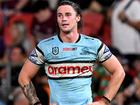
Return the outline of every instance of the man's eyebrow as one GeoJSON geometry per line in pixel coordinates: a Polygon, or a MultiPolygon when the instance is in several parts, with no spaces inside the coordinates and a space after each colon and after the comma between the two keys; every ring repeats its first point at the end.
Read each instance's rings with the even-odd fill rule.
{"type": "Polygon", "coordinates": [[[71,12],[67,12],[64,14],[71,14],[71,12]]]}
{"type": "Polygon", "coordinates": [[[57,14],[61,14],[63,13],[57,12],[57,14]]]}
{"type": "MultiPolygon", "coordinates": [[[[65,14],[68,14],[72,12],[67,11],[69,12],[65,12],[65,14]]],[[[57,14],[63,14],[61,12],[57,12],[57,14]]]]}

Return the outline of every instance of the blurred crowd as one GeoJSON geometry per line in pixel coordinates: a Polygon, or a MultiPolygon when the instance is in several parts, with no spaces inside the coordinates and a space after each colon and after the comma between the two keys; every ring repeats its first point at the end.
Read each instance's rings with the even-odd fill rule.
{"type": "MultiPolygon", "coordinates": [[[[57,5],[60,0],[0,0],[0,105],[29,105],[28,101],[23,94],[19,87],[18,80],[18,75],[22,67],[22,66],[29,54],[39,41],[45,38],[48,38],[58,33],[56,17],[56,9],[57,5]]],[[[79,31],[80,33],[85,34],[92,37],[96,37],[103,41],[109,47],[112,52],[119,60],[123,66],[126,73],[125,79],[118,93],[110,105],[140,105],[140,0],[85,0],[70,0],[79,4],[82,10],[82,26],[79,31]]],[[[96,102],[104,93],[106,87],[111,77],[100,64],[97,64],[95,70],[93,74],[93,83],[92,87],[93,93],[93,98],[96,102]]],[[[47,105],[49,102],[49,87],[47,83],[47,77],[44,68],[40,68],[40,70],[33,80],[38,95],[43,105],[47,105]]]]}

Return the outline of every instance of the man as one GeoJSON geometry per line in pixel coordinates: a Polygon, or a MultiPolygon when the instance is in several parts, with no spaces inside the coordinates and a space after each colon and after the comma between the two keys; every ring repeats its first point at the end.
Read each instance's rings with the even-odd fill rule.
{"type": "Polygon", "coordinates": [[[50,9],[49,4],[47,1],[43,0],[39,0],[37,1],[32,5],[32,9],[31,10],[34,16],[33,20],[32,29],[32,33],[36,40],[38,42],[43,39],[45,38],[49,38],[49,37],[53,36],[53,35],[56,31],[56,21],[54,12],[50,9]]]}
{"type": "Polygon", "coordinates": [[[59,34],[48,39],[41,41],[33,51],[30,55],[29,59],[25,63],[23,67],[19,76],[19,82],[25,94],[31,103],[33,105],[41,105],[41,104],[35,92],[34,86],[31,81],[32,77],[38,72],[39,66],[45,65],[46,72],[48,76],[48,81],[50,88],[50,104],[53,105],[106,105],[112,100],[120,86],[124,78],[125,73],[122,67],[114,55],[112,55],[107,46],[97,39],[86,36],[78,33],[78,30],[77,30],[81,20],[81,13],[79,7],[75,3],[68,1],[63,1],[58,5],[57,12],[57,20],[59,28],[59,34]],[[102,99],[96,102],[92,102],[91,85],[91,79],[94,65],[96,61],[101,62],[104,67],[112,74],[111,80],[106,90],[106,92],[102,99]]]}
{"type": "Polygon", "coordinates": [[[140,54],[140,31],[139,33],[140,27],[140,1],[138,0],[119,0],[115,7],[113,11],[112,18],[112,40],[113,46],[117,48],[125,55],[140,54]]]}
{"type": "Polygon", "coordinates": [[[10,53],[11,52],[9,55],[9,59],[10,61],[8,62],[11,62],[10,68],[11,70],[11,75],[10,73],[11,77],[11,83],[12,87],[14,87],[19,86],[18,81],[18,76],[23,64],[24,64],[25,61],[27,56],[26,55],[26,51],[23,46],[19,45],[14,45],[16,46],[11,47],[10,53]]]}

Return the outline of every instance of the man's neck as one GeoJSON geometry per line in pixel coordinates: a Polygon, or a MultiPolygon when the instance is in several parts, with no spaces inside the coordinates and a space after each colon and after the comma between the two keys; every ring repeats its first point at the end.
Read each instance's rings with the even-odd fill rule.
{"type": "Polygon", "coordinates": [[[79,33],[77,32],[72,32],[67,34],[62,32],[60,32],[60,37],[62,41],[68,43],[72,43],[76,42],[79,38],[79,33]]]}

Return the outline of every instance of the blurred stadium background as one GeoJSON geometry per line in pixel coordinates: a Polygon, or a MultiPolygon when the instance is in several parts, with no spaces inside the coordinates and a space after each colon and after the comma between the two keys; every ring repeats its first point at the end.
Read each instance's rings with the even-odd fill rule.
{"type": "MultiPolygon", "coordinates": [[[[51,37],[55,33],[57,32],[55,15],[57,5],[60,0],[0,0],[0,105],[29,105],[28,100],[24,96],[21,90],[17,81],[18,75],[21,69],[24,62],[29,54],[39,41],[45,38],[51,37]]],[[[79,4],[82,10],[83,20],[83,26],[80,31],[83,33],[88,35],[92,37],[97,37],[101,40],[107,45],[108,45],[113,54],[117,56],[124,68],[126,73],[126,77],[118,93],[111,104],[112,105],[140,105],[140,53],[133,53],[129,54],[125,53],[125,54],[120,51],[120,49],[113,46],[112,33],[112,16],[115,5],[121,0],[70,0],[79,4]]],[[[105,70],[101,65],[97,64],[94,72],[92,89],[93,91],[93,97],[96,101],[102,96],[110,78],[109,74],[105,70]]],[[[47,83],[47,78],[43,66],[33,80],[39,97],[43,105],[49,105],[49,87],[47,83]]]]}

